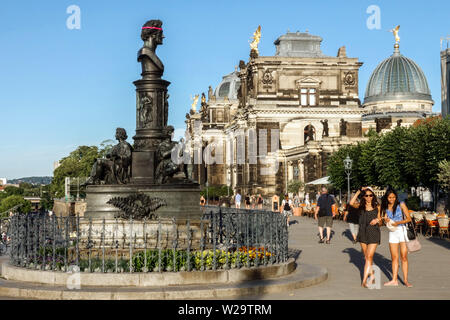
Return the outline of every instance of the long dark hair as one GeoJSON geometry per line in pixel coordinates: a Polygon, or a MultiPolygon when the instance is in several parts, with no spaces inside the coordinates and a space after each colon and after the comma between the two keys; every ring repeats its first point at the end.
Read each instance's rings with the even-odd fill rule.
{"type": "Polygon", "coordinates": [[[378,202],[377,198],[375,194],[372,190],[368,189],[362,191],[362,196],[360,202],[359,208],[361,211],[365,211],[366,209],[366,201],[365,196],[368,191],[373,195],[371,204],[374,209],[378,207],[378,202]]]}
{"type": "Polygon", "coordinates": [[[390,194],[394,194],[396,198],[394,204],[393,203],[392,213],[395,214],[397,207],[399,204],[398,196],[394,189],[388,189],[382,198],[381,207],[381,211],[383,215],[386,215],[386,210],[387,210],[389,205],[388,198],[390,194]]]}

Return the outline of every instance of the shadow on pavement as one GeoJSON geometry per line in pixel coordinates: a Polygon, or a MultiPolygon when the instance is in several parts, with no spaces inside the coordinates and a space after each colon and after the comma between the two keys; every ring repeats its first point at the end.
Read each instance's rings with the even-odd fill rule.
{"type": "MultiPolygon", "coordinates": [[[[349,262],[354,264],[358,268],[360,272],[360,276],[361,280],[363,279],[364,271],[365,259],[362,251],[351,248],[346,248],[341,252],[349,254],[350,260],[349,262]]],[[[392,272],[391,274],[392,266],[391,260],[386,258],[382,254],[375,253],[373,263],[379,267],[381,271],[385,274],[388,279],[392,279],[392,272]]]]}
{"type": "Polygon", "coordinates": [[[347,229],[346,231],[345,229],[344,233],[343,231],[341,235],[346,237],[351,241],[353,241],[353,237],[350,230],[347,229]]]}
{"type": "MultiPolygon", "coordinates": [[[[423,238],[433,243],[441,246],[447,249],[450,249],[450,241],[444,239],[431,237],[429,238],[423,238]]],[[[420,242],[420,237],[419,240],[420,242]]]]}

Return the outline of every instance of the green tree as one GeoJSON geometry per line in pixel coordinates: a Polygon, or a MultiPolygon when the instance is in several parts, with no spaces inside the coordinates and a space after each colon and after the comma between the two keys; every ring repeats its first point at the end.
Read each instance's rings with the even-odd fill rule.
{"type": "Polygon", "coordinates": [[[336,189],[347,189],[347,175],[345,171],[344,164],[344,159],[348,156],[353,160],[352,167],[350,185],[351,189],[355,189],[360,187],[361,185],[366,184],[364,178],[363,174],[361,173],[359,164],[361,152],[361,144],[357,144],[355,145],[347,145],[342,147],[337,151],[331,155],[329,159],[327,171],[331,182],[336,189]]]}
{"type": "Polygon", "coordinates": [[[361,175],[361,179],[363,184],[368,185],[378,185],[378,173],[376,169],[376,164],[374,156],[377,148],[378,135],[375,132],[375,135],[371,135],[368,141],[360,144],[360,155],[358,161],[358,169],[361,175]]]}
{"type": "Polygon", "coordinates": [[[24,199],[22,196],[18,195],[11,195],[1,201],[0,206],[0,213],[3,213],[4,217],[8,215],[8,210],[18,205],[22,205],[18,208],[18,212],[23,213],[27,213],[31,212],[31,202],[24,199]]]}
{"type": "Polygon", "coordinates": [[[298,193],[300,189],[304,187],[304,183],[302,181],[298,180],[290,180],[288,184],[288,192],[296,194],[298,193]]]}
{"type": "Polygon", "coordinates": [[[66,177],[85,177],[89,176],[93,165],[96,159],[100,157],[100,153],[97,146],[80,146],[67,157],[63,158],[60,162],[60,166],[54,171],[54,175],[50,189],[52,196],[58,198],[64,197],[64,186],[66,177]]]}
{"type": "Polygon", "coordinates": [[[24,193],[24,189],[19,187],[11,186],[6,186],[4,190],[4,192],[8,195],[6,196],[17,195],[23,195],[24,193]]]}
{"type": "Polygon", "coordinates": [[[395,129],[383,135],[377,140],[376,151],[374,156],[376,171],[378,174],[379,186],[383,186],[390,185],[397,189],[404,189],[408,187],[410,181],[405,173],[404,166],[407,156],[406,149],[407,147],[405,142],[407,141],[408,129],[404,127],[396,127],[395,129]]]}
{"type": "Polygon", "coordinates": [[[443,188],[449,191],[450,191],[450,161],[444,160],[440,162],[439,163],[439,172],[437,176],[437,180],[441,186],[443,188]]]}
{"type": "Polygon", "coordinates": [[[228,195],[228,194],[232,195],[233,194],[232,189],[225,185],[218,185],[216,186],[209,186],[204,188],[200,193],[200,195],[204,196],[206,198],[208,194],[209,199],[211,199],[223,197],[228,195]]]}

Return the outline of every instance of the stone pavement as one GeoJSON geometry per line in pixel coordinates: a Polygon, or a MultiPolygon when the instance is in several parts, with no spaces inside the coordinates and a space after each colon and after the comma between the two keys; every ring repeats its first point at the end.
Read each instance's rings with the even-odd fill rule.
{"type": "MultiPolygon", "coordinates": [[[[353,244],[350,240],[350,235],[346,222],[334,220],[331,244],[318,244],[318,235],[317,224],[314,219],[306,217],[293,217],[289,229],[289,248],[300,250],[297,261],[301,269],[302,264],[321,266],[326,268],[328,272],[328,280],[310,287],[295,289],[288,289],[281,292],[258,295],[251,295],[227,297],[222,300],[266,300],[287,300],[358,299],[383,300],[402,299],[407,300],[412,299],[425,300],[450,299],[450,241],[437,238],[427,238],[419,236],[422,247],[421,251],[409,255],[410,271],[409,281],[415,286],[411,288],[407,288],[400,283],[399,287],[383,287],[372,290],[361,288],[362,271],[364,264],[364,259],[359,244],[353,244]]],[[[381,283],[387,282],[391,277],[391,265],[388,241],[388,230],[382,226],[382,240],[374,258],[374,262],[381,270],[381,283]]],[[[212,295],[210,299],[217,300],[217,296],[212,295]]],[[[400,270],[400,281],[403,275],[400,270]]],[[[10,299],[1,296],[0,299],[10,299]]]]}
{"type": "MultiPolygon", "coordinates": [[[[289,247],[301,249],[301,254],[296,262],[319,265],[328,269],[328,280],[311,287],[260,296],[252,296],[240,297],[240,299],[304,300],[309,299],[381,299],[385,300],[400,299],[408,300],[413,299],[423,300],[436,299],[450,299],[450,241],[437,238],[429,238],[419,235],[419,240],[422,246],[422,250],[408,255],[409,265],[409,281],[413,284],[413,288],[407,288],[400,281],[398,287],[383,287],[371,290],[360,287],[364,263],[364,258],[359,243],[354,244],[349,240],[351,236],[346,222],[334,220],[333,225],[334,233],[331,240],[331,244],[319,244],[317,223],[313,218],[303,217],[292,217],[289,229],[289,247]]],[[[374,263],[381,268],[381,279],[382,283],[391,279],[391,264],[388,240],[388,230],[382,226],[381,244],[377,249],[374,259],[374,263]]],[[[402,279],[401,265],[398,279],[402,279]]]]}

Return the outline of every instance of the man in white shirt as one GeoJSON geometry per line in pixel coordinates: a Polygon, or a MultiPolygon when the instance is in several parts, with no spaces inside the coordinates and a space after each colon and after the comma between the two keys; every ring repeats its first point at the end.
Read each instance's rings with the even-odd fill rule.
{"type": "Polygon", "coordinates": [[[235,204],[236,208],[240,208],[241,198],[241,196],[238,191],[235,196],[235,204]]]}

